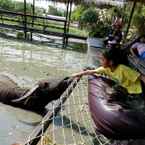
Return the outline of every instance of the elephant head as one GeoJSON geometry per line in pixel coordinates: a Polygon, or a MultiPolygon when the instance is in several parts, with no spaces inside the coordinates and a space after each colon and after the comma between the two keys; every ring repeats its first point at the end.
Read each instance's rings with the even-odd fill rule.
{"type": "Polygon", "coordinates": [[[28,96],[17,98],[19,99],[12,100],[13,103],[18,106],[29,110],[38,111],[36,112],[44,110],[45,106],[50,102],[54,100],[56,100],[60,98],[60,97],[67,88],[72,81],[73,80],[69,78],[65,78],[63,79],[55,79],[43,80],[39,82],[36,88],[29,94],[29,92],[28,93],[29,95],[28,96]]]}

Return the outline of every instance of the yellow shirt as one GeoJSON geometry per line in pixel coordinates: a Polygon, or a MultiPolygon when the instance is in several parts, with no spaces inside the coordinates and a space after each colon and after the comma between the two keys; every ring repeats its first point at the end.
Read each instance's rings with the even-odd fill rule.
{"type": "Polygon", "coordinates": [[[96,69],[96,73],[101,74],[107,75],[109,77],[113,79],[118,81],[119,84],[128,90],[128,93],[133,94],[138,94],[142,93],[142,89],[140,80],[139,78],[140,74],[134,70],[124,65],[120,64],[121,65],[118,65],[116,69],[114,71],[110,71],[112,70],[108,67],[109,68],[100,67],[96,69]]]}

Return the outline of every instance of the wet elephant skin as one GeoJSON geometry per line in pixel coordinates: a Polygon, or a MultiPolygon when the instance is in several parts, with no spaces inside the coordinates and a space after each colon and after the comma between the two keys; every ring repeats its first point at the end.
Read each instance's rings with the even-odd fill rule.
{"type": "Polygon", "coordinates": [[[68,86],[72,81],[71,79],[67,78],[58,78],[60,79],[54,78],[56,79],[43,80],[46,84],[48,84],[43,87],[39,87],[27,98],[23,100],[16,102],[12,102],[12,100],[17,99],[23,96],[29,89],[21,88],[19,87],[17,83],[15,83],[12,79],[7,76],[3,76],[0,76],[0,102],[13,106],[21,108],[28,110],[34,111],[38,113],[40,113],[44,111],[45,110],[45,106],[50,102],[54,100],[57,100],[61,96],[68,86]]]}

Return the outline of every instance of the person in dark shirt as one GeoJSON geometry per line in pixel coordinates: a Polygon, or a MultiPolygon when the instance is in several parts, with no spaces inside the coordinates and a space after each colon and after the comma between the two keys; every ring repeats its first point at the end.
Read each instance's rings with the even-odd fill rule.
{"type": "Polygon", "coordinates": [[[119,16],[115,18],[112,24],[112,28],[109,33],[107,38],[106,38],[104,42],[106,46],[110,48],[111,47],[114,45],[119,45],[122,39],[122,30],[123,24],[121,16],[119,16]]]}

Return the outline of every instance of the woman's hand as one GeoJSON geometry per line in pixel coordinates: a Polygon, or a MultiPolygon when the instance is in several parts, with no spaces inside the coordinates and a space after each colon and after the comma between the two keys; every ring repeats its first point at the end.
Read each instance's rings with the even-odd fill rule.
{"type": "Polygon", "coordinates": [[[71,77],[74,78],[72,79],[79,78],[83,75],[82,74],[76,73],[72,74],[71,77]]]}
{"type": "Polygon", "coordinates": [[[96,70],[92,69],[94,70],[85,70],[81,72],[70,75],[72,76],[72,78],[82,77],[84,75],[91,75],[96,74],[96,70]]]}

